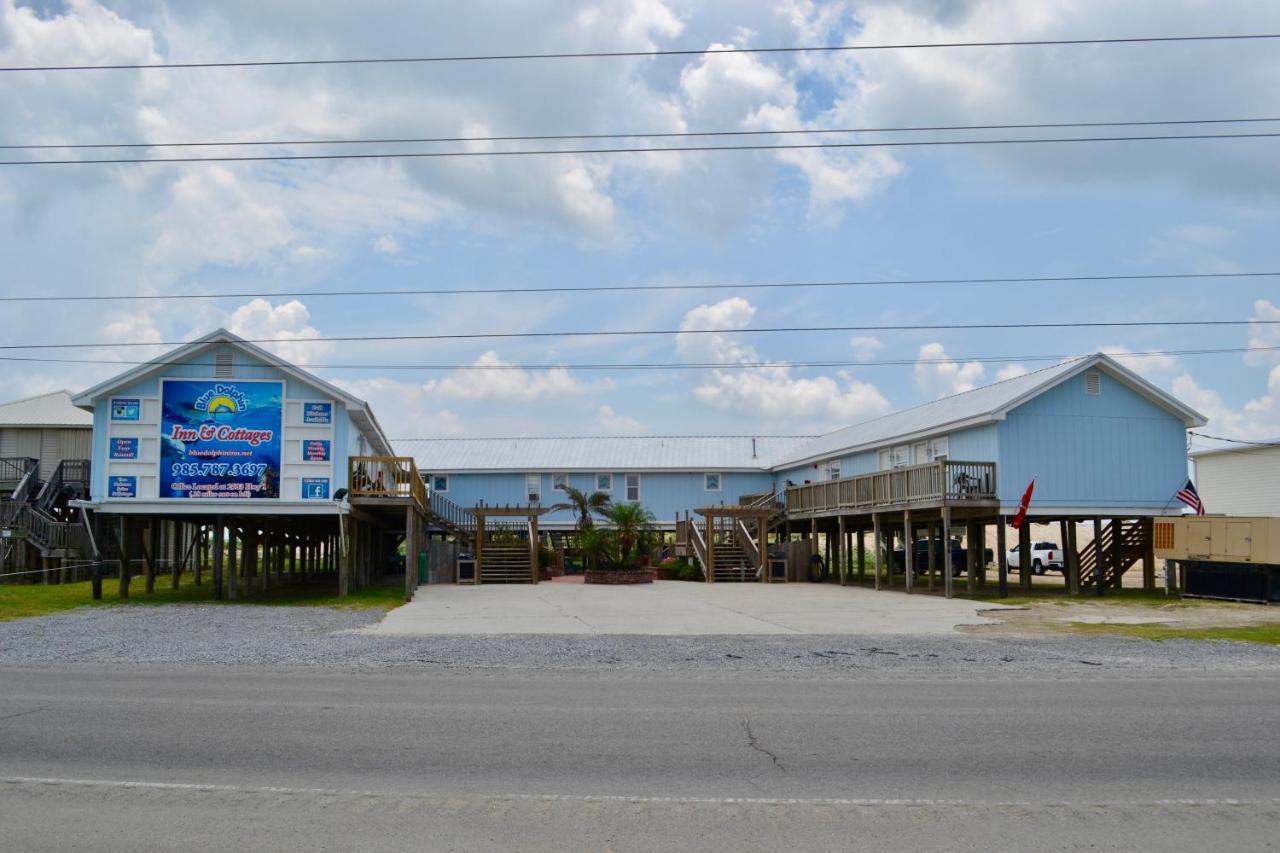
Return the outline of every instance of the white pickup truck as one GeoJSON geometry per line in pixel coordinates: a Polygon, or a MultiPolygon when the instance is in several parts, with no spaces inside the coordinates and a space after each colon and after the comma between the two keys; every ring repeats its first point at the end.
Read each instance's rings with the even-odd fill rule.
{"type": "MultiPolygon", "coordinates": [[[[1052,569],[1060,572],[1064,570],[1064,554],[1057,543],[1045,541],[1032,542],[1031,557],[1031,569],[1033,574],[1042,575],[1047,571],[1052,569]]],[[[1007,551],[1007,564],[1010,571],[1021,571],[1021,561],[1020,546],[1016,545],[1007,551]]]]}

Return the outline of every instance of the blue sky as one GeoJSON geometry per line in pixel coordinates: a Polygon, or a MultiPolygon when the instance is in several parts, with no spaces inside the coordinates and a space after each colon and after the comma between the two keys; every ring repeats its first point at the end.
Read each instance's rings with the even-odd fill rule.
{"type": "MultiPolygon", "coordinates": [[[[1280,159],[1274,139],[1058,146],[599,156],[292,164],[23,168],[0,172],[0,245],[6,293],[147,293],[881,279],[1278,270],[1280,159]]],[[[94,365],[37,364],[0,368],[0,396],[7,398],[104,379],[137,352],[111,348],[111,342],[181,340],[223,325],[249,337],[294,337],[279,350],[299,363],[563,364],[532,372],[317,370],[370,401],[392,436],[642,433],[814,433],[1040,365],[1032,357],[1088,351],[1280,346],[1277,328],[1049,330],[1038,323],[1120,319],[1280,319],[1277,279],[1139,283],[880,287],[814,290],[334,299],[185,301],[14,307],[5,342],[98,341],[94,365]],[[482,340],[348,345],[304,342],[315,336],[973,322],[1027,323],[1017,330],[482,340]],[[645,373],[573,370],[574,363],[793,360],[924,360],[823,370],[778,367],[645,373]],[[1011,356],[1009,364],[973,364],[971,357],[1011,356]]],[[[1279,116],[1280,66],[1272,43],[570,60],[514,64],[10,75],[0,81],[0,137],[8,143],[696,130],[1279,116]]],[[[381,2],[317,11],[303,2],[219,3],[217,9],[153,2],[0,3],[0,63],[117,62],[848,43],[1277,31],[1280,8],[1261,3],[1105,2],[687,2],[651,0],[474,4],[429,12],[381,2]]],[[[1209,431],[1245,439],[1280,436],[1280,356],[1254,352],[1127,362],[1211,417],[1209,431]]]]}

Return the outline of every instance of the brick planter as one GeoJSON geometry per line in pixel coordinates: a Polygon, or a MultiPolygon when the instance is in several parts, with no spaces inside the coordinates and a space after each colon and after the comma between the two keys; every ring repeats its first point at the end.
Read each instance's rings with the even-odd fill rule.
{"type": "Polygon", "coordinates": [[[620,571],[587,571],[584,578],[584,582],[590,584],[599,584],[618,585],[652,583],[655,579],[655,571],[650,568],[640,568],[620,571]]]}

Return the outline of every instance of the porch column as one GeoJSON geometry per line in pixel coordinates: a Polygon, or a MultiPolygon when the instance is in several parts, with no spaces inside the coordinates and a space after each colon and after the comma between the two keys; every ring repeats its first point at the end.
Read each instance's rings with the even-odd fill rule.
{"type": "Polygon", "coordinates": [[[872,513],[873,527],[873,540],[875,560],[875,568],[874,588],[879,591],[882,587],[882,550],[882,539],[879,513],[872,513]]]}
{"type": "Polygon", "coordinates": [[[843,515],[838,515],[837,520],[838,533],[837,537],[839,557],[839,581],[841,586],[847,585],[847,569],[845,556],[846,538],[845,523],[845,519],[843,515]]]}
{"type": "Polygon", "coordinates": [[[224,558],[223,543],[225,536],[225,525],[221,516],[217,515],[211,536],[212,542],[212,579],[214,596],[214,600],[221,600],[223,596],[223,566],[224,558]]]}
{"type": "Polygon", "coordinates": [[[1123,555],[1123,519],[1112,519],[1111,523],[1112,535],[1112,545],[1111,558],[1113,569],[1112,589],[1122,589],[1123,555]]]}
{"type": "Polygon", "coordinates": [[[1020,588],[1023,593],[1030,593],[1032,589],[1032,551],[1031,542],[1030,519],[1025,518],[1018,531],[1019,555],[1020,588]]]}
{"type": "Polygon", "coordinates": [[[904,565],[905,587],[908,594],[913,592],[913,563],[914,541],[911,524],[910,510],[904,510],[903,514],[904,536],[904,565]]]}
{"type": "Polygon", "coordinates": [[[1103,536],[1102,519],[1095,517],[1093,522],[1095,560],[1095,579],[1096,595],[1100,596],[1104,595],[1105,580],[1106,558],[1102,548],[1103,536]]]}
{"type": "Polygon", "coordinates": [[[866,555],[865,546],[865,531],[859,527],[856,534],[857,559],[858,563],[857,568],[857,572],[859,580],[865,580],[865,559],[866,555]]]}
{"type": "Polygon", "coordinates": [[[810,533],[810,557],[809,564],[806,568],[806,581],[813,582],[812,562],[814,556],[821,557],[821,551],[819,547],[819,543],[818,522],[816,517],[811,518],[810,533]]]}
{"type": "Polygon", "coordinates": [[[412,505],[406,508],[404,588],[405,602],[411,601],[416,590],[417,578],[418,520],[416,507],[412,505]]]}
{"type": "Polygon", "coordinates": [[[950,507],[943,505],[942,510],[942,551],[945,597],[952,598],[954,594],[954,570],[950,544],[951,536],[951,528],[950,507]]]}
{"type": "Polygon", "coordinates": [[[128,598],[131,573],[133,522],[127,515],[120,515],[118,536],[120,549],[120,560],[118,584],[118,593],[120,598],[128,598]]]}
{"type": "Polygon", "coordinates": [[[927,588],[929,592],[933,592],[935,587],[935,577],[937,568],[936,553],[936,525],[931,519],[927,526],[926,540],[927,552],[926,561],[928,578],[927,581],[927,588]]]}
{"type": "Polygon", "coordinates": [[[996,544],[998,573],[998,592],[1000,597],[1008,597],[1008,573],[1006,532],[1007,518],[1003,514],[997,518],[997,540],[996,544]]]}
{"type": "Polygon", "coordinates": [[[1068,590],[1070,595],[1080,595],[1080,560],[1077,542],[1077,526],[1075,520],[1064,522],[1064,529],[1066,533],[1066,540],[1063,544],[1065,549],[1066,569],[1068,573],[1068,590]]]}
{"type": "Polygon", "coordinates": [[[977,543],[979,526],[971,519],[966,526],[966,580],[968,594],[974,594],[977,590],[979,564],[981,560],[978,542],[977,543]]]}

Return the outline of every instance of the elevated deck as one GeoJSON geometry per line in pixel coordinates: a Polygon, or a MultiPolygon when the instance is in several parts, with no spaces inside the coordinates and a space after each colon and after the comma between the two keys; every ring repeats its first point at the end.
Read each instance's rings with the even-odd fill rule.
{"type": "Polygon", "coordinates": [[[783,493],[787,519],[800,519],[948,508],[989,514],[998,509],[996,464],[992,462],[967,462],[945,460],[936,462],[853,476],[837,480],[787,487],[783,493]]]}

